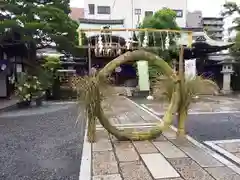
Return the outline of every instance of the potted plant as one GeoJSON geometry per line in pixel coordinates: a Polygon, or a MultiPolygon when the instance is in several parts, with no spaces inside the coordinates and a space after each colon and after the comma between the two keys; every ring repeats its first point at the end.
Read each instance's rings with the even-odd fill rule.
{"type": "Polygon", "coordinates": [[[19,98],[19,102],[17,104],[18,107],[21,108],[27,107],[30,106],[31,102],[32,95],[31,94],[31,85],[30,85],[27,77],[26,74],[21,74],[20,79],[19,77],[19,81],[16,85],[16,91],[15,91],[18,98],[19,98]]]}
{"type": "Polygon", "coordinates": [[[37,76],[30,76],[24,73],[23,72],[20,76],[19,81],[16,86],[16,95],[18,96],[19,100],[18,107],[22,107],[21,108],[25,107],[30,106],[31,102],[34,99],[36,101],[36,105],[39,106],[43,105],[42,104],[42,100],[45,94],[44,90],[42,87],[42,83],[39,81],[37,76]]]}
{"type": "Polygon", "coordinates": [[[45,94],[45,92],[42,87],[42,84],[36,76],[33,76],[31,79],[31,93],[34,100],[35,98],[36,106],[41,106],[42,104],[43,98],[45,94]]]}

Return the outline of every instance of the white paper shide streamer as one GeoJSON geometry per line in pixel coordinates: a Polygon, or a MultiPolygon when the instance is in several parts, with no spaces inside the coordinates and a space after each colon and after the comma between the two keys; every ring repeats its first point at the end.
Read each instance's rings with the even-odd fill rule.
{"type": "Polygon", "coordinates": [[[186,60],[185,63],[185,78],[188,79],[192,79],[196,77],[196,59],[189,59],[191,60],[186,60]]]}

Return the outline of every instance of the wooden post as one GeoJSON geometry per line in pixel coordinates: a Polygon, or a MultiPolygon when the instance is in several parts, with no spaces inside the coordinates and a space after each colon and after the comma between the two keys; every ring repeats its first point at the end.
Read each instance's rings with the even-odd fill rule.
{"type": "Polygon", "coordinates": [[[188,47],[191,48],[192,46],[193,37],[193,33],[192,32],[188,32],[188,47]]]}
{"type": "Polygon", "coordinates": [[[88,46],[88,74],[91,75],[92,62],[91,59],[91,50],[90,46],[92,45],[88,44],[89,48],[88,46]]]}
{"type": "Polygon", "coordinates": [[[83,45],[82,40],[82,31],[80,31],[78,32],[79,40],[79,46],[82,46],[83,45]]]}
{"type": "Polygon", "coordinates": [[[184,78],[184,46],[181,45],[179,56],[179,76],[181,81],[184,80],[185,76],[184,78]]]}

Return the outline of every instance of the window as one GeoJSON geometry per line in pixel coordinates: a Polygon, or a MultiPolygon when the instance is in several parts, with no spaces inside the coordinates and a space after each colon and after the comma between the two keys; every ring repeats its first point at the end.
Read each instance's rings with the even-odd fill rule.
{"type": "Polygon", "coordinates": [[[95,5],[93,4],[88,4],[89,10],[89,14],[95,14],[95,5]]]}
{"type": "Polygon", "coordinates": [[[141,9],[135,9],[135,15],[141,15],[141,9]]]}
{"type": "Polygon", "coordinates": [[[181,10],[172,10],[176,12],[176,16],[179,17],[183,17],[183,11],[181,10]]]}
{"type": "Polygon", "coordinates": [[[98,6],[98,10],[97,8],[98,11],[98,14],[110,14],[110,6],[98,6]]]}
{"type": "Polygon", "coordinates": [[[153,11],[145,11],[145,16],[152,16],[153,15],[153,11]]]}

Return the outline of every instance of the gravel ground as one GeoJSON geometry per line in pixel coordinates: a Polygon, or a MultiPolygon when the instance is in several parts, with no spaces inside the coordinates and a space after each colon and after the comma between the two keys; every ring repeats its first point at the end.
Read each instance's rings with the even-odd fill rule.
{"type": "MultiPolygon", "coordinates": [[[[206,141],[221,140],[236,139],[240,139],[240,113],[228,113],[224,114],[214,114],[194,115],[189,115],[188,119],[186,122],[186,130],[190,136],[200,141],[206,141]]],[[[176,122],[175,120],[175,124],[176,126],[176,122]]]]}
{"type": "MultiPolygon", "coordinates": [[[[186,130],[188,134],[197,140],[201,142],[206,141],[222,140],[235,139],[240,139],[240,113],[228,113],[222,114],[216,113],[214,114],[205,114],[193,115],[189,115],[187,120],[186,123],[186,130]]],[[[140,105],[149,103],[149,101],[145,99],[141,98],[130,98],[134,101],[140,105]]],[[[175,119],[174,125],[177,126],[177,123],[175,119]]],[[[228,104],[224,106],[228,107],[228,104]]]]}
{"type": "Polygon", "coordinates": [[[80,121],[79,125],[75,127],[76,120],[78,116],[78,109],[75,104],[70,104],[61,108],[57,105],[52,105],[47,107],[48,110],[41,108],[38,114],[36,109],[34,113],[23,113],[27,110],[23,110],[16,116],[17,111],[8,112],[0,115],[0,180],[77,180],[79,175],[82,149],[85,125],[84,121],[80,121]]]}

